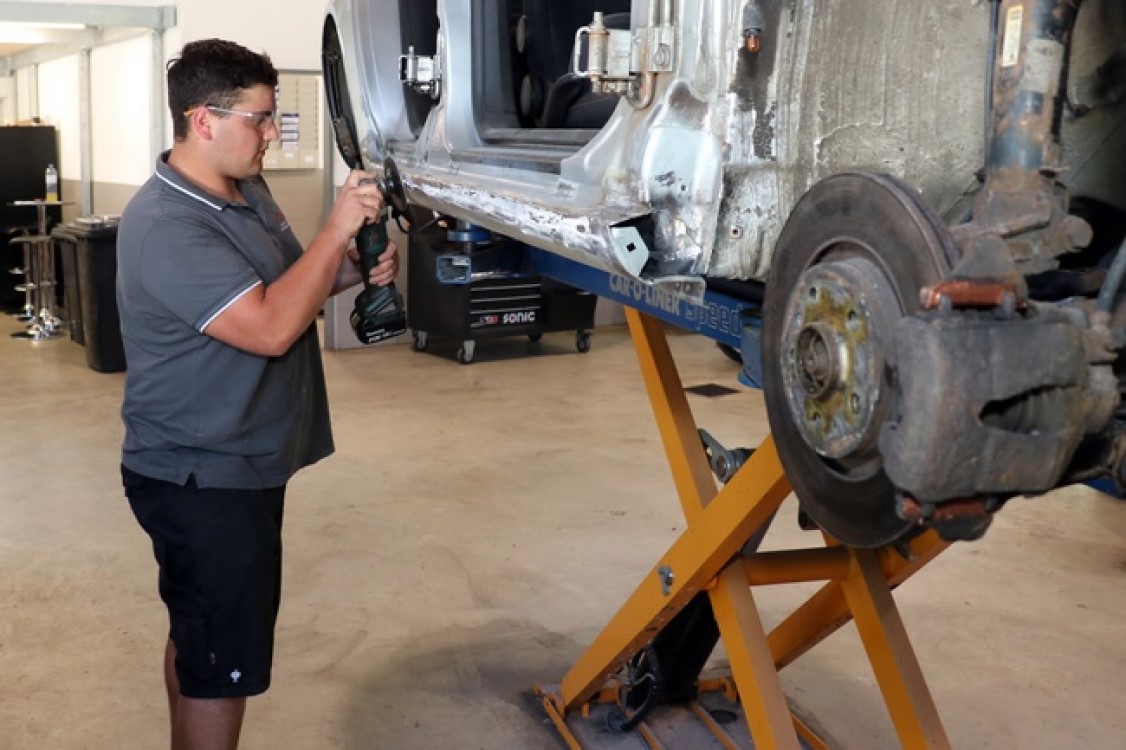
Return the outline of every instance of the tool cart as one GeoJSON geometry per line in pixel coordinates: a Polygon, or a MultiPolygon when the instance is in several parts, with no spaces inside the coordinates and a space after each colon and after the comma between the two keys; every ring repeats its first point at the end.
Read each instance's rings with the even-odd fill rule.
{"type": "Polygon", "coordinates": [[[432,339],[442,338],[460,341],[455,357],[460,364],[469,364],[474,360],[477,340],[488,338],[526,336],[535,343],[545,332],[574,331],[576,350],[584,353],[590,350],[590,336],[597,296],[557,281],[541,277],[529,263],[528,248],[520,242],[495,236],[482,228],[459,222],[445,227],[436,225],[412,234],[409,247],[408,324],[413,332],[413,347],[417,352],[427,349],[432,339]]]}

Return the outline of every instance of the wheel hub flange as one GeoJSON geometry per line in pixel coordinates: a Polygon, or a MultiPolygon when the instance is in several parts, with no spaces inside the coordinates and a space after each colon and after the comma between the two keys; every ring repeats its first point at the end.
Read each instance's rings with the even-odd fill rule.
{"type": "Polygon", "coordinates": [[[874,446],[879,426],[875,418],[880,400],[885,362],[883,340],[887,335],[883,330],[897,308],[895,296],[883,283],[880,269],[864,258],[855,257],[821,263],[806,270],[787,308],[782,341],[786,357],[782,370],[788,404],[795,424],[808,445],[824,458],[841,459],[857,455],[874,446]]]}

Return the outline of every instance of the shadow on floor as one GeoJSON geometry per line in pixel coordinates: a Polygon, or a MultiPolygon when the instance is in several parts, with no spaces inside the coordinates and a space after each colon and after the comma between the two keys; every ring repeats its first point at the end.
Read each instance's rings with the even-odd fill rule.
{"type": "Polygon", "coordinates": [[[354,695],[347,713],[342,747],[352,750],[403,750],[453,748],[492,750],[564,748],[548,720],[530,694],[535,683],[558,683],[570,665],[565,659],[566,654],[580,655],[581,647],[573,641],[528,621],[498,620],[483,626],[455,628],[418,638],[409,654],[395,657],[385,668],[373,674],[354,695]]]}

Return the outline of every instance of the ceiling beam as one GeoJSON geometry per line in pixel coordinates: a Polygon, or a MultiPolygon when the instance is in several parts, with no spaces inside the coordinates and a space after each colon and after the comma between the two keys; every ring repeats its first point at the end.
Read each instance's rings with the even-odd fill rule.
{"type": "MultiPolygon", "coordinates": [[[[72,32],[69,41],[55,44],[39,44],[26,51],[0,58],[0,78],[7,77],[16,71],[31,65],[39,65],[97,47],[118,42],[123,42],[134,37],[153,33],[153,28],[132,26],[108,27],[107,26],[72,32]]],[[[27,5],[27,3],[0,2],[0,19],[3,18],[3,7],[13,5],[27,5]]]]}
{"type": "Polygon", "coordinates": [[[82,51],[122,41],[152,32],[144,29],[132,28],[122,28],[118,29],[103,29],[91,30],[91,36],[64,44],[43,44],[23,52],[4,58],[0,58],[0,75],[10,75],[16,70],[77,54],[82,51]]]}
{"type": "Polygon", "coordinates": [[[176,26],[176,9],[174,5],[142,7],[119,5],[108,5],[0,0],[0,21],[28,23],[78,23],[93,27],[120,26],[149,29],[164,30],[176,26]]]}
{"type": "MultiPolygon", "coordinates": [[[[0,43],[13,44],[27,46],[37,44],[73,44],[92,43],[96,41],[94,37],[96,29],[87,27],[79,29],[33,28],[27,32],[25,37],[18,35],[13,39],[8,38],[4,32],[5,22],[0,15],[0,43]]],[[[25,31],[21,27],[20,31],[25,31]]]]}

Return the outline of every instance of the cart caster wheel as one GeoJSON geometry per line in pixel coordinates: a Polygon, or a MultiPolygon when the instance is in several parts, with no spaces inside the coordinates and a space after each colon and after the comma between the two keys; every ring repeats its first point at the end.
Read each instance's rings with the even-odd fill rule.
{"type": "Polygon", "coordinates": [[[590,351],[591,345],[590,341],[591,335],[590,331],[582,330],[576,333],[575,345],[578,352],[582,353],[586,353],[590,351]]]}
{"type": "Polygon", "coordinates": [[[417,330],[413,332],[412,341],[412,349],[417,352],[421,352],[426,350],[428,346],[428,334],[424,331],[417,330]]]}
{"type": "Polygon", "coordinates": [[[456,358],[459,363],[463,365],[467,365],[473,362],[475,351],[475,341],[470,340],[464,342],[462,346],[457,349],[456,358]]]}
{"type": "Polygon", "coordinates": [[[542,333],[534,333],[528,335],[529,341],[533,343],[537,343],[541,341],[542,337],[542,333]]]}

